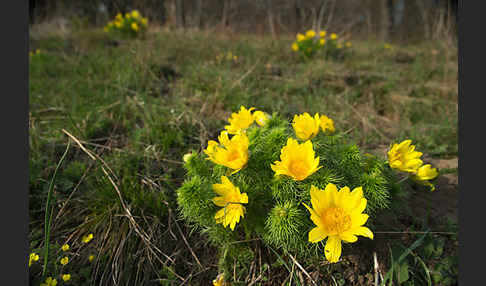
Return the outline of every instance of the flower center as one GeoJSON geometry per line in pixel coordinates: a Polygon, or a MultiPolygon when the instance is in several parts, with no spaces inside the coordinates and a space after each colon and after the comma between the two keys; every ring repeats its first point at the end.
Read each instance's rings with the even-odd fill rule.
{"type": "Polygon", "coordinates": [[[233,161],[239,158],[240,156],[238,151],[234,149],[232,149],[229,153],[227,159],[227,161],[233,161]]]}
{"type": "Polygon", "coordinates": [[[327,231],[330,235],[334,235],[345,232],[351,228],[351,219],[349,215],[345,213],[343,209],[339,207],[332,207],[327,209],[322,217],[322,221],[324,225],[327,229],[327,231]]]}
{"type": "Polygon", "coordinates": [[[289,170],[295,177],[300,178],[305,177],[308,172],[309,168],[307,164],[305,162],[301,161],[293,161],[290,163],[289,170]]]}

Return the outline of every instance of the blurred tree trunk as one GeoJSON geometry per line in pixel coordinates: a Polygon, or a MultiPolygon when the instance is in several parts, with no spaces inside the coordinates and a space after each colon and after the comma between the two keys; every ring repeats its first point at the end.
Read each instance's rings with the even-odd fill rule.
{"type": "Polygon", "coordinates": [[[178,28],[182,28],[185,26],[184,9],[183,0],[175,0],[175,1],[176,25],[178,28]]]}
{"type": "Polygon", "coordinates": [[[275,27],[274,22],[274,16],[273,12],[274,8],[273,5],[272,0],[266,0],[265,3],[266,12],[269,26],[271,35],[274,40],[276,37],[275,27]]]}
{"type": "Polygon", "coordinates": [[[231,0],[223,0],[222,16],[221,21],[221,26],[224,30],[228,25],[228,14],[230,3],[231,0]]]}
{"type": "Polygon", "coordinates": [[[177,26],[176,25],[176,8],[175,1],[177,0],[165,0],[164,3],[164,9],[166,12],[166,24],[171,27],[177,26]]]}
{"type": "Polygon", "coordinates": [[[302,0],[295,0],[295,14],[297,26],[297,31],[299,31],[303,30],[304,22],[306,18],[306,15],[304,9],[303,10],[302,0]]]}
{"type": "Polygon", "coordinates": [[[195,10],[194,19],[195,25],[199,30],[202,26],[201,23],[202,5],[202,0],[196,0],[195,6],[195,10]]]}

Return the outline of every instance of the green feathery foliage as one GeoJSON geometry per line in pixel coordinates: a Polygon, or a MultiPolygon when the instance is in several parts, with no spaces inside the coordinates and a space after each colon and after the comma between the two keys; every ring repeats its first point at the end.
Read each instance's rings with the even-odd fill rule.
{"type": "Polygon", "coordinates": [[[179,209],[183,217],[208,236],[211,243],[221,248],[220,270],[228,272],[226,262],[233,263],[244,252],[252,251],[240,241],[258,238],[268,245],[299,257],[323,257],[323,243],[309,243],[307,234],[314,227],[308,211],[302,203],[310,204],[310,189],[312,185],[324,190],[327,184],[332,183],[340,187],[347,186],[351,189],[361,186],[368,202],[366,211],[372,221],[374,215],[379,215],[379,211],[389,207],[392,197],[400,195],[401,190],[394,172],[389,167],[385,159],[370,155],[363,155],[356,144],[348,142],[343,134],[329,135],[321,131],[312,141],[314,150],[320,161],[322,168],[302,181],[296,181],[286,176],[276,177],[270,165],[280,159],[281,150],[289,137],[295,138],[295,134],[289,122],[274,113],[264,126],[251,125],[246,131],[249,141],[249,158],[245,167],[232,175],[230,169],[211,162],[206,154],[202,153],[191,156],[184,165],[187,171],[186,180],[177,192],[179,209]],[[227,176],[232,183],[248,196],[248,203],[243,205],[246,211],[233,231],[216,223],[214,216],[220,208],[213,203],[212,199],[218,196],[213,189],[213,184],[221,183],[221,176],[227,176]]]}

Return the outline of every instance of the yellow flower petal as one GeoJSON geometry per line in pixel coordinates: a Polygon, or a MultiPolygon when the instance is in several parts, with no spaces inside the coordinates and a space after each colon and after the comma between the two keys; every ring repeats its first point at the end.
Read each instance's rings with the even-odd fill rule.
{"type": "Polygon", "coordinates": [[[341,239],[337,236],[330,236],[327,240],[326,242],[325,249],[324,248],[326,258],[330,263],[334,263],[338,262],[341,255],[342,248],[341,243],[341,239]]]}
{"type": "Polygon", "coordinates": [[[323,228],[315,227],[309,232],[308,237],[309,242],[316,243],[326,238],[327,237],[327,233],[325,232],[323,228]]]}

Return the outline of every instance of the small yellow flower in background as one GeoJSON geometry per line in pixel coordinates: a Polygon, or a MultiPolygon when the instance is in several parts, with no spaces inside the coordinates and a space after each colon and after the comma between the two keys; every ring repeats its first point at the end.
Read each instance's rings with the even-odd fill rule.
{"type": "Polygon", "coordinates": [[[316,34],[314,30],[308,30],[305,35],[307,38],[311,38],[315,37],[316,34]]]}
{"type": "Polygon", "coordinates": [[[319,42],[321,46],[325,45],[326,41],[324,38],[323,38],[319,40],[319,42]]]}
{"type": "Polygon", "coordinates": [[[230,134],[235,134],[239,132],[241,130],[243,130],[249,127],[254,121],[254,119],[251,112],[256,108],[252,107],[248,109],[247,110],[244,106],[240,106],[240,110],[236,113],[232,113],[231,116],[228,120],[230,124],[231,125],[226,125],[225,128],[228,132],[230,134]]]}
{"type": "Polygon", "coordinates": [[[127,19],[130,19],[131,18],[131,14],[127,12],[125,15],[126,20],[127,19]]]}
{"type": "Polygon", "coordinates": [[[236,173],[243,168],[246,164],[248,160],[248,152],[249,140],[245,133],[237,134],[233,136],[230,141],[227,131],[222,131],[218,137],[219,145],[217,142],[212,140],[208,142],[208,147],[204,151],[209,157],[208,159],[212,161],[217,164],[225,166],[233,170],[232,174],[236,173]],[[222,147],[218,146],[222,144],[222,147]]]}
{"type": "Polygon", "coordinates": [[[117,13],[116,17],[114,18],[117,20],[122,21],[123,19],[123,17],[121,13],[117,13]]]}
{"type": "Polygon", "coordinates": [[[63,274],[62,277],[63,281],[65,281],[65,282],[71,279],[71,275],[69,274],[63,274]]]}
{"type": "Polygon", "coordinates": [[[70,248],[71,247],[67,244],[65,244],[61,247],[62,251],[68,251],[70,248]]]}
{"type": "Polygon", "coordinates": [[[148,19],[144,17],[144,18],[141,19],[141,21],[142,25],[147,26],[148,24],[148,19]]]}
{"type": "Polygon", "coordinates": [[[291,47],[293,51],[298,51],[299,49],[299,47],[297,43],[295,42],[294,42],[291,47]]]}
{"type": "Polygon", "coordinates": [[[135,31],[138,31],[139,29],[138,24],[134,22],[131,24],[131,28],[135,31]]]}
{"type": "Polygon", "coordinates": [[[183,156],[183,160],[186,164],[189,160],[193,155],[192,151],[191,153],[187,153],[183,156]]]}
{"type": "Polygon", "coordinates": [[[225,280],[224,279],[224,274],[220,274],[216,277],[217,278],[213,280],[213,286],[225,286],[226,284],[225,280]]]}
{"type": "Polygon", "coordinates": [[[351,42],[346,42],[345,45],[348,49],[349,48],[352,46],[351,42]]]}
{"type": "Polygon", "coordinates": [[[63,257],[60,261],[61,264],[64,265],[68,264],[69,260],[70,259],[66,256],[67,257],[63,257]]]}
{"type": "Polygon", "coordinates": [[[327,260],[332,263],[338,262],[341,255],[342,249],[341,241],[352,243],[357,241],[357,235],[364,236],[373,239],[373,234],[369,228],[363,226],[366,222],[369,216],[362,213],[366,209],[367,201],[363,195],[362,187],[355,188],[350,192],[349,187],[343,187],[338,191],[337,187],[330,182],[323,191],[312,185],[310,191],[312,208],[304,204],[311,214],[310,218],[316,226],[308,233],[308,240],[313,243],[321,241],[327,237],[325,248],[325,255],[327,260]]]}
{"type": "Polygon", "coordinates": [[[306,112],[302,113],[304,114],[298,115],[294,115],[292,125],[297,137],[303,141],[311,139],[318,134],[320,125],[320,120],[318,112],[314,116],[314,118],[306,112]]]}
{"type": "Polygon", "coordinates": [[[246,193],[240,193],[239,188],[234,186],[230,180],[226,176],[221,177],[222,184],[213,184],[213,190],[221,196],[213,198],[213,201],[218,207],[224,207],[215,214],[215,219],[217,224],[222,223],[224,227],[230,225],[231,230],[233,231],[235,227],[236,223],[240,222],[240,217],[244,217],[245,208],[242,204],[248,204],[248,197],[246,193]]]}
{"type": "Polygon", "coordinates": [[[268,121],[269,117],[269,116],[262,111],[255,111],[253,114],[254,119],[256,123],[260,126],[263,126],[268,121]]]}
{"type": "Polygon", "coordinates": [[[320,118],[320,126],[323,132],[325,132],[334,133],[335,131],[333,120],[328,117],[325,115],[321,115],[320,118]]]}
{"type": "Polygon", "coordinates": [[[38,49],[36,49],[36,54],[40,54],[41,51],[38,49]]]}
{"type": "Polygon", "coordinates": [[[30,50],[29,55],[30,57],[34,55],[35,54],[31,51],[30,50]]]}
{"type": "Polygon", "coordinates": [[[140,17],[140,13],[136,10],[133,10],[131,13],[132,18],[136,19],[140,17]]]}
{"type": "Polygon", "coordinates": [[[90,255],[88,259],[90,263],[91,262],[92,262],[94,258],[94,255],[90,255]]]}
{"type": "Polygon", "coordinates": [[[319,166],[319,157],[315,157],[315,151],[314,153],[312,142],[309,140],[301,144],[296,140],[292,138],[288,138],[287,143],[281,150],[280,159],[282,161],[276,161],[271,165],[271,169],[275,172],[275,176],[286,175],[297,181],[303,180],[321,168],[323,166],[319,166]]]}
{"type": "Polygon", "coordinates": [[[338,49],[342,49],[342,47],[343,47],[341,43],[338,43],[337,46],[338,49]]]}
{"type": "Polygon", "coordinates": [[[325,37],[327,33],[325,30],[322,30],[322,32],[321,30],[319,34],[321,38],[325,37]]]}
{"type": "Polygon", "coordinates": [[[388,161],[391,168],[397,169],[401,171],[413,173],[417,172],[419,168],[424,163],[419,158],[422,154],[421,152],[415,151],[415,146],[411,144],[412,140],[405,140],[398,144],[393,144],[388,152],[388,161]]]}
{"type": "Polygon", "coordinates": [[[57,280],[52,278],[53,277],[47,277],[47,278],[45,282],[46,283],[41,283],[40,286],[56,286],[57,284],[57,280]]]}
{"type": "Polygon", "coordinates": [[[304,40],[307,38],[302,34],[298,33],[296,37],[297,37],[297,41],[299,42],[304,40]]]}
{"type": "Polygon", "coordinates": [[[104,32],[108,32],[108,29],[110,29],[106,26],[103,28],[104,32]]]}
{"type": "Polygon", "coordinates": [[[33,261],[34,261],[34,262],[39,260],[39,255],[35,253],[30,253],[29,258],[29,267],[30,267],[33,261]]]}
{"type": "Polygon", "coordinates": [[[115,24],[115,25],[117,28],[121,28],[123,25],[124,24],[120,21],[116,21],[115,24]]]}
{"type": "Polygon", "coordinates": [[[83,236],[82,241],[83,243],[87,243],[91,241],[93,239],[93,235],[91,232],[89,235],[83,236]]]}
{"type": "Polygon", "coordinates": [[[333,33],[331,33],[330,37],[332,40],[336,40],[338,38],[337,34],[333,33]]]}

